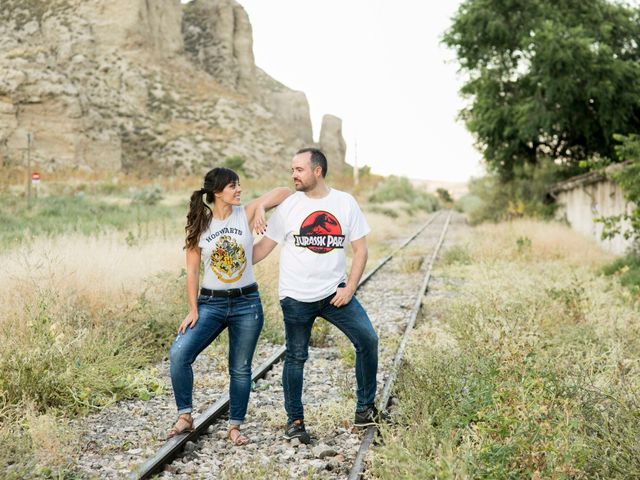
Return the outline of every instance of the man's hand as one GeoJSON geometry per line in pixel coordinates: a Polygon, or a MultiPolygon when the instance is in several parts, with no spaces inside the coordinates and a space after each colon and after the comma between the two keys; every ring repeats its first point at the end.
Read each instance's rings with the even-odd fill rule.
{"type": "Polygon", "coordinates": [[[192,329],[195,325],[198,319],[198,311],[194,312],[190,311],[182,322],[178,329],[178,333],[183,333],[186,331],[187,327],[192,329]]]}
{"type": "Polygon", "coordinates": [[[341,307],[348,304],[351,300],[356,290],[348,285],[344,287],[338,287],[335,295],[329,303],[333,305],[337,308],[341,307]]]}

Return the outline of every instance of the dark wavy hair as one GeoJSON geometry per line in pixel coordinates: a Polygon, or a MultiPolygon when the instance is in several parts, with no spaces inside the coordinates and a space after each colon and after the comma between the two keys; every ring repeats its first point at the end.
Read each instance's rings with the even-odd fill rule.
{"type": "Polygon", "coordinates": [[[328,170],[328,164],[327,159],[323,152],[316,148],[308,147],[310,148],[303,148],[297,151],[296,155],[309,152],[310,154],[310,162],[313,170],[317,166],[321,166],[321,174],[323,178],[326,177],[328,170]]]}
{"type": "Polygon", "coordinates": [[[209,226],[213,215],[212,209],[207,204],[213,204],[215,201],[214,193],[220,193],[229,183],[239,182],[239,176],[232,170],[221,167],[217,167],[207,172],[204,178],[204,186],[199,190],[194,191],[191,196],[189,210],[187,217],[187,222],[185,228],[186,237],[184,249],[196,248],[198,244],[200,236],[209,226]],[[206,203],[202,196],[206,195],[206,203]]]}

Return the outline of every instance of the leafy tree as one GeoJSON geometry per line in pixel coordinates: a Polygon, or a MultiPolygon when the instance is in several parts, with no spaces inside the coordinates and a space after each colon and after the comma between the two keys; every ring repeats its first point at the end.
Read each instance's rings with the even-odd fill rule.
{"type": "Polygon", "coordinates": [[[511,180],[524,165],[537,165],[543,157],[549,157],[564,167],[560,175],[577,174],[581,160],[600,156],[618,160],[612,137],[614,133],[628,134],[640,130],[640,57],[638,42],[640,37],[640,9],[604,0],[465,0],[454,17],[452,25],[444,37],[444,43],[455,50],[462,70],[469,77],[461,92],[472,100],[470,106],[460,113],[476,139],[490,170],[496,172],[502,180],[511,180]]]}
{"type": "Polygon", "coordinates": [[[448,204],[453,203],[453,198],[452,198],[450,193],[447,189],[443,188],[437,188],[436,190],[436,194],[437,196],[443,203],[448,204]]]}

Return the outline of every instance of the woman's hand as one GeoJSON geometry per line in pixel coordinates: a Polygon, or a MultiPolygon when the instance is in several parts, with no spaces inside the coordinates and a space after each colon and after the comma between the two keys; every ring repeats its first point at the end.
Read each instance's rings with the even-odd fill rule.
{"type": "Polygon", "coordinates": [[[254,216],[254,220],[252,228],[256,234],[264,234],[266,230],[267,226],[266,217],[266,210],[262,204],[258,204],[255,209],[254,216]]]}
{"type": "Polygon", "coordinates": [[[183,333],[186,331],[187,327],[192,329],[195,325],[198,319],[198,313],[199,312],[195,311],[196,312],[190,311],[182,322],[178,329],[178,333],[183,333]]]}

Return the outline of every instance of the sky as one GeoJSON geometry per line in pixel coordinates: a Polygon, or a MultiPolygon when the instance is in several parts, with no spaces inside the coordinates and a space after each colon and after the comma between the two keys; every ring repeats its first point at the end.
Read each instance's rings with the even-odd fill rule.
{"type": "Polygon", "coordinates": [[[358,166],[369,165],[374,173],[440,181],[464,181],[482,175],[481,156],[473,145],[473,139],[457,116],[465,101],[457,94],[463,82],[453,52],[439,43],[461,0],[437,2],[412,0],[238,0],[248,13],[253,28],[253,46],[256,64],[277,80],[293,89],[304,91],[309,102],[315,140],[318,138],[323,114],[337,115],[343,122],[343,135],[347,144],[346,161],[352,165],[357,161],[358,166]]]}

